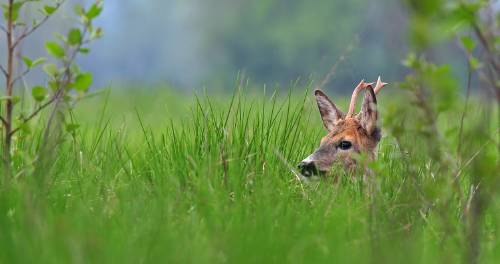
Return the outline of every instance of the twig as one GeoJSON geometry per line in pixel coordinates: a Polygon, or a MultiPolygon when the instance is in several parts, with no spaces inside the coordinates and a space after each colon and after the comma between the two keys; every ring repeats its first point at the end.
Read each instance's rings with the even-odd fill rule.
{"type": "Polygon", "coordinates": [[[3,124],[5,127],[7,124],[7,120],[2,116],[0,116],[0,120],[3,124]]]}
{"type": "Polygon", "coordinates": [[[357,35],[352,42],[339,57],[338,59],[327,74],[316,88],[316,89],[320,89],[326,85],[331,79],[335,74],[339,65],[344,62],[346,58],[352,51],[358,40],[358,39],[357,35]]]}
{"type": "MultiPolygon", "coordinates": [[[[58,98],[58,94],[59,94],[61,90],[62,89],[58,90],[50,100],[45,103],[41,105],[35,110],[27,117],[22,119],[22,125],[26,124],[28,122],[36,116],[37,116],[38,113],[50,105],[58,98]]],[[[15,133],[21,129],[21,126],[19,126],[11,131],[10,134],[11,135],[15,134],[15,133]]]]}
{"type": "Polygon", "coordinates": [[[14,84],[18,81],[23,78],[30,72],[31,68],[27,68],[27,69],[20,74],[20,75],[13,79],[13,84],[14,84]]]}
{"type": "MultiPolygon", "coordinates": [[[[41,105],[27,117],[22,120],[22,124],[25,124],[35,117],[38,113],[56,101],[58,101],[66,86],[69,84],[70,80],[69,72],[71,64],[74,60],[82,44],[79,44],[73,51],[73,52],[66,62],[65,69],[65,75],[66,79],[61,83],[59,88],[50,100],[41,105]]],[[[19,126],[11,131],[9,135],[12,135],[20,130],[22,126],[19,126]]],[[[84,29],[82,35],[86,34],[88,30],[88,24],[84,29]]],[[[52,119],[54,112],[53,112],[50,119],[52,119]]],[[[24,73],[19,76],[21,77],[24,76],[24,73]]],[[[28,68],[25,72],[30,70],[28,68]]],[[[19,78],[19,77],[15,79],[17,80],[19,78]]]]}
{"type": "Polygon", "coordinates": [[[13,49],[14,48],[19,45],[22,41],[23,40],[35,31],[47,21],[52,15],[65,1],[66,0],[63,0],[59,2],[53,7],[55,8],[54,12],[43,17],[40,21],[30,28],[25,30],[21,35],[19,35],[13,45],[13,49]]]}
{"type": "MultiPolygon", "coordinates": [[[[53,109],[49,116],[45,129],[41,148],[42,150],[46,148],[50,134],[51,128],[52,125],[60,104],[63,95],[66,87],[70,84],[71,80],[71,72],[70,68],[72,64],[75,59],[78,52],[82,45],[81,41],[73,50],[73,52],[64,62],[64,73],[59,84],[59,88],[54,96],[51,100],[54,105],[53,109]]],[[[82,38],[84,38],[88,31],[90,24],[88,23],[84,25],[82,33],[82,38]]]]}
{"type": "Polygon", "coordinates": [[[8,74],[4,67],[1,65],[0,64],[0,69],[2,73],[3,73],[6,78],[8,74]]]}
{"type": "Polygon", "coordinates": [[[481,43],[487,52],[489,56],[486,57],[489,59],[492,66],[498,74],[499,72],[500,74],[500,67],[495,60],[495,57],[493,52],[486,37],[477,24],[478,23],[473,23],[472,26],[481,43]]]}
{"type": "Polygon", "coordinates": [[[480,147],[478,151],[477,151],[466,161],[464,165],[460,167],[455,175],[454,180],[455,181],[457,181],[462,172],[480,153],[490,142],[492,140],[488,140],[487,142],[480,147]]]}

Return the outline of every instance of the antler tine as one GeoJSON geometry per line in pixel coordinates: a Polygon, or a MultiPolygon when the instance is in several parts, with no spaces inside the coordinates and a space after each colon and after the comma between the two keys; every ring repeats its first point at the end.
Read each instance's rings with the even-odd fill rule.
{"type": "Polygon", "coordinates": [[[356,105],[356,100],[358,96],[360,91],[368,87],[373,85],[373,83],[365,83],[364,79],[363,81],[362,79],[359,84],[356,87],[353,92],[350,103],[348,112],[346,115],[346,117],[352,117],[354,114],[355,109],[356,105]]]}
{"type": "MultiPolygon", "coordinates": [[[[348,112],[346,116],[349,117],[355,116],[354,115],[356,104],[356,100],[358,96],[360,91],[367,88],[372,86],[374,84],[372,83],[365,83],[363,79],[357,86],[354,90],[351,99],[348,112]]],[[[389,83],[382,82],[380,75],[378,78],[374,89],[374,94],[378,94],[381,89],[389,83]]]]}
{"type": "Polygon", "coordinates": [[[382,88],[388,84],[389,83],[382,82],[381,77],[379,76],[376,83],[374,90],[374,93],[377,94],[378,94],[378,93],[382,88]]]}

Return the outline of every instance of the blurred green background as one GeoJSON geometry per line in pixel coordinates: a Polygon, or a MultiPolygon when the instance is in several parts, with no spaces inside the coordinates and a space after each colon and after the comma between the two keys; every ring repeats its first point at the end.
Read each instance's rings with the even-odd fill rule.
{"type": "MultiPolygon", "coordinates": [[[[92,53],[79,59],[85,69],[94,73],[96,87],[110,86],[117,87],[169,84],[180,89],[232,89],[237,76],[243,75],[257,86],[268,85],[286,87],[294,81],[321,80],[342,55],[346,60],[339,65],[332,80],[326,88],[347,94],[361,78],[374,79],[379,75],[392,82],[399,81],[406,72],[401,63],[406,54],[422,41],[420,35],[416,41],[412,27],[415,10],[427,10],[442,5],[445,1],[354,0],[350,1],[334,0],[305,1],[301,0],[275,0],[259,1],[237,0],[129,0],[125,1],[106,1],[103,13],[96,23],[104,28],[105,38],[92,44],[92,53]]],[[[23,51],[33,57],[44,55],[43,41],[53,37],[53,31],[64,32],[64,27],[71,24],[71,16],[63,14],[71,12],[72,4],[86,1],[70,1],[63,6],[65,11],[51,21],[24,44],[23,51]]],[[[465,63],[459,47],[452,41],[446,41],[428,51],[428,55],[437,60],[453,64],[454,73],[459,77],[465,75],[465,63]]],[[[443,31],[435,32],[427,31],[425,39],[443,38],[443,31]]],[[[39,82],[42,77],[41,71],[32,81],[39,82]]],[[[427,28],[436,29],[440,26],[434,22],[427,28]]],[[[419,19],[420,25],[427,21],[419,19]]]]}

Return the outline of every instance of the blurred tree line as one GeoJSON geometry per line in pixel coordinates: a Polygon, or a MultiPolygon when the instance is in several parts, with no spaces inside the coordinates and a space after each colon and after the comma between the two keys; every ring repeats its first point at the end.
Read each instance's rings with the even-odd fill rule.
{"type": "Polygon", "coordinates": [[[353,84],[361,78],[373,79],[380,74],[390,79],[396,79],[401,74],[400,59],[406,52],[406,25],[403,7],[396,1],[390,0],[378,1],[354,0],[350,1],[326,0],[311,1],[289,0],[251,1],[239,0],[215,0],[200,2],[203,11],[200,18],[203,29],[203,52],[215,70],[214,78],[220,78],[236,71],[241,71],[245,76],[258,83],[279,84],[286,85],[298,78],[307,79],[311,77],[317,81],[324,77],[343,54],[347,60],[337,69],[334,81],[337,90],[351,91],[353,84]]]}
{"type": "MultiPolygon", "coordinates": [[[[93,53],[80,61],[84,68],[95,73],[95,83],[99,86],[111,84],[115,86],[150,83],[167,82],[178,88],[224,87],[231,90],[239,72],[257,86],[279,84],[284,88],[297,79],[320,82],[342,55],[346,58],[338,67],[332,80],[325,89],[330,89],[347,94],[361,78],[374,79],[380,74],[390,83],[399,82],[408,71],[401,62],[410,50],[414,50],[416,46],[438,38],[447,39],[436,45],[427,45],[426,54],[435,60],[453,65],[452,73],[465,81],[466,69],[461,51],[454,41],[444,37],[447,25],[433,22],[446,20],[438,17],[443,3],[455,1],[367,0],[318,0],[314,1],[294,0],[150,0],[146,2],[138,0],[123,1],[106,1],[102,17],[95,21],[104,28],[107,37],[93,47],[93,53]],[[433,17],[429,21],[423,17],[433,17]]],[[[67,24],[67,15],[52,19],[23,49],[28,55],[35,56],[41,54],[38,43],[50,37],[50,30],[60,28],[67,24]]],[[[66,2],[63,8],[71,12],[73,4],[84,0],[75,0],[66,2]]]]}
{"type": "Polygon", "coordinates": [[[281,0],[252,1],[244,0],[150,0],[146,3],[136,0],[119,2],[106,2],[102,21],[108,37],[96,45],[94,54],[84,60],[84,65],[95,68],[97,83],[101,79],[116,82],[133,80],[138,83],[167,81],[176,87],[187,88],[213,87],[231,89],[239,73],[250,79],[253,84],[259,86],[265,83],[269,85],[279,84],[284,88],[296,80],[321,80],[342,55],[346,55],[346,60],[339,66],[329,87],[347,93],[360,78],[374,79],[380,74],[388,80],[397,80],[405,70],[400,61],[407,54],[407,8],[396,0],[382,0],[378,1],[358,0],[347,1],[337,0],[319,0],[315,1],[281,0]],[[345,51],[352,46],[352,52],[345,51]]]}

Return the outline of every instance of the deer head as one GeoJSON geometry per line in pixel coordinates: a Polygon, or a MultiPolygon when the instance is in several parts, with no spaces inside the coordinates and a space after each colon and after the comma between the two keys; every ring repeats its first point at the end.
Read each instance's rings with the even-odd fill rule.
{"type": "Polygon", "coordinates": [[[365,83],[363,79],[354,90],[351,99],[348,112],[345,114],[340,110],[336,106],[322,90],[315,90],[314,92],[323,123],[328,133],[321,141],[320,145],[314,152],[301,162],[298,166],[302,174],[307,177],[315,174],[328,172],[334,163],[339,162],[343,164],[346,169],[354,169],[356,165],[355,155],[365,153],[371,158],[375,158],[375,148],[380,140],[381,134],[377,122],[378,116],[376,95],[387,83],[382,82],[379,76],[375,88],[372,88],[373,83],[365,83]],[[360,112],[356,115],[354,115],[356,104],[356,100],[361,90],[365,90],[365,95],[360,112]]]}

